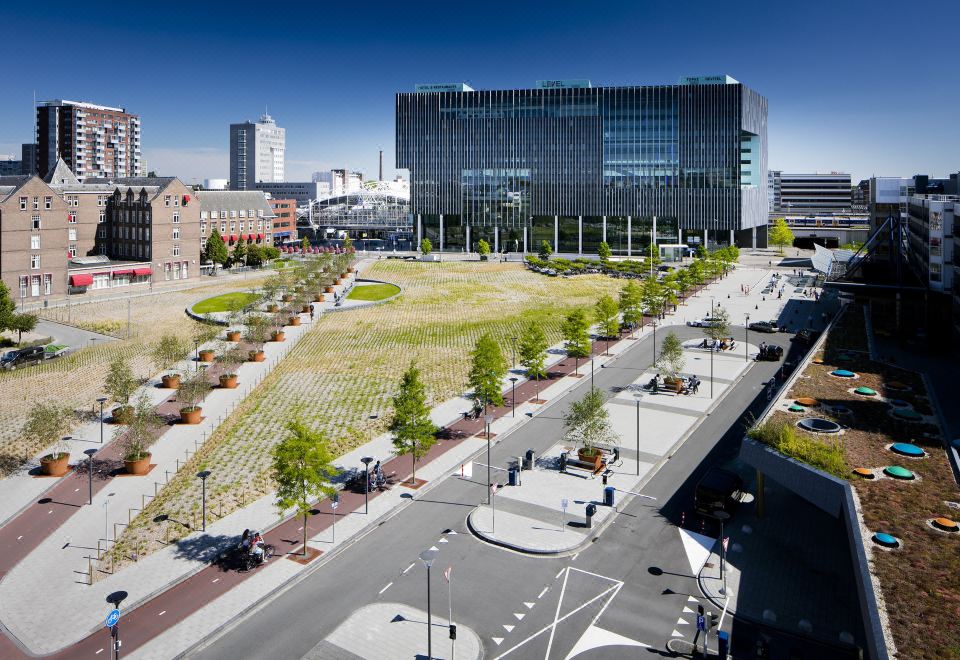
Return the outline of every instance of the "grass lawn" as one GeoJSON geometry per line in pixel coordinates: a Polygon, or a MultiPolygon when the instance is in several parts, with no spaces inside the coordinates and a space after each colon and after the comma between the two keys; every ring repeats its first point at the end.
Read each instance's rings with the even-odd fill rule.
{"type": "Polygon", "coordinates": [[[368,284],[355,286],[346,297],[351,300],[370,301],[377,301],[386,299],[400,292],[400,288],[393,284],[368,284]]]}
{"type": "MultiPolygon", "coordinates": [[[[851,305],[827,339],[821,365],[810,363],[790,391],[788,403],[796,397],[814,397],[825,404],[847,406],[852,414],[832,417],[819,408],[813,415],[831,418],[848,426],[843,435],[833,439],[796,430],[815,444],[839,443],[849,470],[863,466],[879,472],[886,466],[899,465],[912,471],[918,478],[908,481],[879,477],[868,481],[847,474],[860,499],[862,523],[871,533],[881,531],[899,538],[902,544],[899,550],[885,551],[865,539],[868,549],[872,549],[871,569],[879,581],[893,639],[901,657],[960,658],[960,534],[949,535],[932,529],[926,521],[938,517],[957,518],[957,512],[948,508],[944,502],[957,500],[957,486],[943,446],[943,438],[920,374],[870,360],[867,350],[863,307],[851,305]],[[924,419],[911,423],[891,416],[891,407],[879,397],[905,400],[924,419]],[[919,460],[898,456],[886,448],[893,442],[911,443],[926,450],[927,456],[919,460]],[[858,379],[844,379],[831,376],[829,372],[839,368],[856,372],[858,379]],[[858,387],[870,388],[879,394],[865,397],[850,391],[858,387]],[[908,386],[910,391],[894,391],[886,386],[895,380],[908,386]]],[[[793,424],[800,416],[780,410],[772,418],[793,424]]]]}
{"type": "Polygon", "coordinates": [[[616,295],[623,284],[603,275],[583,275],[574,279],[548,278],[526,270],[520,263],[428,262],[378,261],[365,275],[402,285],[405,294],[381,305],[324,315],[252,394],[221,424],[203,447],[124,532],[117,553],[131,554],[137,547],[140,557],[161,547],[166,534],[172,539],[188,532],[173,521],[199,521],[200,483],[193,475],[202,468],[214,471],[207,481],[208,515],[223,517],[274,489],[269,469],[271,448],[284,436],[287,421],[301,416],[311,428],[328,432],[335,457],[341,455],[384,431],[400,376],[413,359],[419,364],[432,405],[463,392],[473,345],[482,333],[491,333],[510,360],[511,340],[530,322],[540,323],[551,343],[561,341],[559,328],[565,314],[577,306],[589,311],[602,293],[616,295]],[[153,523],[161,511],[169,516],[169,522],[153,523]]]}
{"type": "Polygon", "coordinates": [[[197,303],[193,308],[194,313],[201,314],[230,311],[233,306],[238,303],[244,306],[253,302],[258,298],[257,294],[246,292],[234,292],[208,298],[197,303]]]}

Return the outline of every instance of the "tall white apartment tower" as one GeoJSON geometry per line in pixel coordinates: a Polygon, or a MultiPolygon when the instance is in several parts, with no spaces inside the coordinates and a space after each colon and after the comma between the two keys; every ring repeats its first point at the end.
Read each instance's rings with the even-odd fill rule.
{"type": "Polygon", "coordinates": [[[278,126],[270,115],[264,113],[257,122],[247,122],[230,125],[230,190],[254,190],[257,182],[284,182],[285,129],[278,126]]]}

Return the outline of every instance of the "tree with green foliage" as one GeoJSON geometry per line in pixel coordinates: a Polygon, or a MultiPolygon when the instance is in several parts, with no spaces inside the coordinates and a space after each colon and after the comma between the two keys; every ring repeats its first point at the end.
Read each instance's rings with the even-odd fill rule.
{"type": "Polygon", "coordinates": [[[137,388],[137,382],[129,363],[124,357],[118,357],[110,363],[104,386],[104,391],[116,402],[125,405],[129,404],[130,397],[137,388]]]}
{"type": "Polygon", "coordinates": [[[413,361],[402,377],[399,390],[393,397],[393,413],[388,428],[393,435],[393,444],[398,456],[410,454],[412,458],[412,472],[411,483],[416,484],[415,472],[417,463],[436,442],[437,427],[432,423],[424,385],[421,378],[420,371],[413,361]]]}
{"type": "Polygon", "coordinates": [[[272,475],[277,485],[276,504],[281,516],[289,509],[294,509],[303,519],[303,556],[307,555],[308,519],[315,500],[325,496],[331,497],[337,492],[331,481],[340,473],[333,464],[334,457],[329,448],[329,440],[323,432],[310,430],[301,420],[288,422],[286,429],[289,435],[279,442],[273,450],[272,475]]]}
{"type": "Polygon", "coordinates": [[[38,320],[37,314],[25,313],[12,315],[6,325],[6,329],[17,332],[18,334],[18,344],[22,342],[22,334],[25,332],[32,332],[36,327],[38,320]]]}
{"type": "Polygon", "coordinates": [[[489,243],[485,239],[480,239],[477,244],[477,251],[481,258],[488,256],[490,254],[491,250],[489,243]]]}
{"type": "Polygon", "coordinates": [[[706,259],[708,256],[708,251],[702,243],[698,243],[695,248],[695,255],[697,259],[706,259]]]}
{"type": "Polygon", "coordinates": [[[584,447],[588,453],[595,453],[596,446],[602,444],[617,444],[618,437],[611,424],[609,412],[604,406],[603,390],[591,388],[581,399],[570,404],[569,410],[563,415],[564,429],[564,441],[584,447]]]}
{"type": "Polygon", "coordinates": [[[217,229],[213,229],[209,238],[207,239],[204,251],[204,255],[205,259],[221,266],[226,266],[229,260],[229,255],[227,247],[217,229]]]}
{"type": "Polygon", "coordinates": [[[477,341],[472,354],[472,361],[469,376],[469,385],[475,396],[483,402],[499,406],[503,406],[502,383],[508,371],[509,367],[500,347],[489,333],[485,333],[477,341]]]}
{"type": "Polygon", "coordinates": [[[659,369],[668,371],[671,376],[676,377],[683,368],[685,363],[682,344],[678,337],[672,332],[669,332],[662,342],[656,364],[659,369]]]}
{"type": "Polygon", "coordinates": [[[575,371],[578,372],[579,360],[589,356],[592,348],[589,330],[590,324],[586,312],[582,309],[574,309],[561,324],[561,334],[565,342],[565,349],[568,356],[575,358],[575,371]]]}
{"type": "Polygon", "coordinates": [[[692,278],[690,271],[686,268],[682,268],[670,274],[673,276],[670,281],[671,285],[674,286],[682,301],[685,297],[686,292],[691,288],[692,278]]]}
{"type": "Polygon", "coordinates": [[[142,393],[133,404],[129,425],[125,428],[117,428],[115,432],[115,438],[119,440],[123,449],[123,460],[138,461],[149,455],[149,448],[156,439],[155,432],[163,425],[164,421],[156,412],[153,404],[145,393],[142,393]]]}
{"type": "Polygon", "coordinates": [[[29,410],[27,419],[24,423],[21,432],[22,437],[29,441],[33,441],[36,445],[44,448],[51,447],[49,457],[55,460],[60,458],[68,451],[63,438],[70,430],[72,423],[72,413],[69,408],[52,402],[35,402],[29,410]]]}
{"type": "Polygon", "coordinates": [[[619,306],[625,323],[631,327],[634,327],[642,322],[643,318],[643,290],[640,284],[635,280],[629,280],[620,293],[619,306]]]}
{"type": "Polygon", "coordinates": [[[0,331],[11,329],[11,325],[16,307],[16,303],[12,299],[8,288],[5,283],[0,282],[0,331]]]}
{"type": "Polygon", "coordinates": [[[271,245],[263,246],[263,254],[265,260],[270,261],[280,258],[280,253],[279,249],[271,245]]]}
{"type": "Polygon", "coordinates": [[[542,240],[538,252],[538,257],[543,261],[548,261],[550,257],[553,253],[553,249],[549,241],[545,240],[542,240]]]}
{"type": "Polygon", "coordinates": [[[168,371],[175,373],[172,369],[172,365],[184,359],[189,352],[189,348],[180,336],[168,332],[162,336],[158,342],[151,350],[151,356],[155,367],[157,371],[168,371]]]}
{"type": "Polygon", "coordinates": [[[242,240],[238,240],[234,247],[233,251],[231,254],[230,260],[232,265],[242,265],[245,263],[246,251],[246,242],[242,240]]]}
{"type": "Polygon", "coordinates": [[[345,252],[349,253],[354,251],[353,240],[348,235],[343,238],[343,248],[345,252]]]}
{"type": "Polygon", "coordinates": [[[594,321],[599,327],[599,331],[602,336],[609,338],[619,336],[619,308],[616,301],[609,295],[604,294],[597,302],[594,309],[594,321]]]}
{"type": "Polygon", "coordinates": [[[545,365],[546,352],[549,347],[547,338],[540,324],[536,322],[530,322],[523,331],[519,340],[519,346],[520,364],[525,367],[528,379],[546,378],[547,373],[545,365]]]}
{"type": "Polygon", "coordinates": [[[784,255],[784,246],[794,243],[795,237],[792,231],[787,224],[785,218],[777,218],[769,229],[769,242],[779,247],[779,254],[784,255]]]}
{"type": "Polygon", "coordinates": [[[717,305],[713,310],[710,323],[702,328],[705,335],[711,339],[719,341],[728,336],[729,336],[729,315],[726,309],[717,305]]]}
{"type": "Polygon", "coordinates": [[[664,310],[664,300],[665,286],[655,279],[650,278],[643,281],[642,288],[642,305],[645,313],[658,319],[664,310]]]}
{"type": "Polygon", "coordinates": [[[609,260],[612,255],[612,251],[609,245],[606,241],[602,241],[598,247],[598,256],[601,262],[605,264],[609,260]]]}
{"type": "Polygon", "coordinates": [[[247,247],[246,262],[248,266],[259,267],[264,263],[264,254],[263,249],[260,245],[252,244],[247,247]]]}
{"type": "Polygon", "coordinates": [[[420,243],[420,249],[423,256],[429,255],[432,251],[432,242],[427,238],[423,238],[420,243]]]}
{"type": "Polygon", "coordinates": [[[304,236],[301,241],[300,246],[303,251],[306,252],[310,249],[311,245],[308,237],[304,236]]]}

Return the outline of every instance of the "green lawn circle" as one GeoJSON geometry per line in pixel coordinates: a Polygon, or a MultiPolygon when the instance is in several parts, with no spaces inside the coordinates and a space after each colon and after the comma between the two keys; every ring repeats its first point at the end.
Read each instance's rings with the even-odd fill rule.
{"type": "Polygon", "coordinates": [[[221,312],[226,312],[231,310],[232,306],[238,302],[245,306],[255,301],[259,295],[248,292],[235,292],[220,295],[202,300],[193,306],[193,312],[197,314],[201,314],[221,312]]]}
{"type": "Polygon", "coordinates": [[[386,283],[376,283],[374,284],[367,284],[360,286],[355,286],[348,295],[347,299],[351,300],[375,302],[389,298],[400,293],[401,289],[397,285],[386,283]]]}

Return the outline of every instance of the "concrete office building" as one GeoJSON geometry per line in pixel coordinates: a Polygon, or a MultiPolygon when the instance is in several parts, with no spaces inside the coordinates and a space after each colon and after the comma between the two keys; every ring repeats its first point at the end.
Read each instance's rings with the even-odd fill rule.
{"type": "Polygon", "coordinates": [[[356,172],[343,168],[324,171],[318,171],[313,173],[312,180],[325,186],[325,195],[330,196],[338,196],[356,192],[360,190],[364,181],[362,172],[356,172]]]}
{"type": "Polygon", "coordinates": [[[270,115],[264,113],[257,122],[246,122],[230,125],[230,190],[254,190],[257,182],[273,183],[285,181],[285,129],[278,126],[270,115]]]}
{"type": "Polygon", "coordinates": [[[196,204],[190,205],[192,190],[174,177],[106,179],[89,178],[82,182],[71,172],[65,161],[60,160],[46,178],[24,175],[0,178],[0,276],[15,297],[26,303],[96,290],[151,284],[155,282],[192,278],[199,274],[199,251],[196,246],[199,229],[199,212],[196,204]]]}
{"type": "Polygon", "coordinates": [[[119,108],[65,100],[53,100],[40,103],[36,109],[36,172],[49,173],[61,158],[80,181],[93,177],[118,178],[136,177],[143,175],[141,159],[141,126],[139,117],[119,108]]]}
{"type": "Polygon", "coordinates": [[[273,197],[281,199],[294,199],[299,206],[306,206],[310,201],[326,195],[323,184],[315,182],[257,182],[251,189],[266,193],[273,197]]]}
{"type": "Polygon", "coordinates": [[[789,215],[814,215],[847,214],[851,213],[852,193],[851,178],[849,174],[835,172],[827,174],[795,174],[772,170],[769,174],[769,181],[773,189],[770,194],[772,214],[789,215]]]}
{"type": "Polygon", "coordinates": [[[396,165],[410,171],[411,210],[418,239],[425,236],[440,250],[472,250],[481,238],[500,251],[535,251],[543,239],[561,253],[595,253],[603,240],[619,255],[641,255],[651,240],[659,243],[696,242],[753,244],[759,227],[763,243],[768,219],[767,176],[767,100],[728,76],[683,78],[678,85],[596,88],[587,81],[540,81],[534,89],[475,91],[462,84],[419,86],[416,92],[396,95],[396,165]]]}
{"type": "Polygon", "coordinates": [[[922,282],[932,291],[950,294],[954,287],[954,279],[953,264],[955,256],[954,248],[955,220],[960,211],[960,197],[945,195],[928,194],[910,196],[907,205],[908,224],[907,229],[907,253],[911,266],[922,282]]]}

